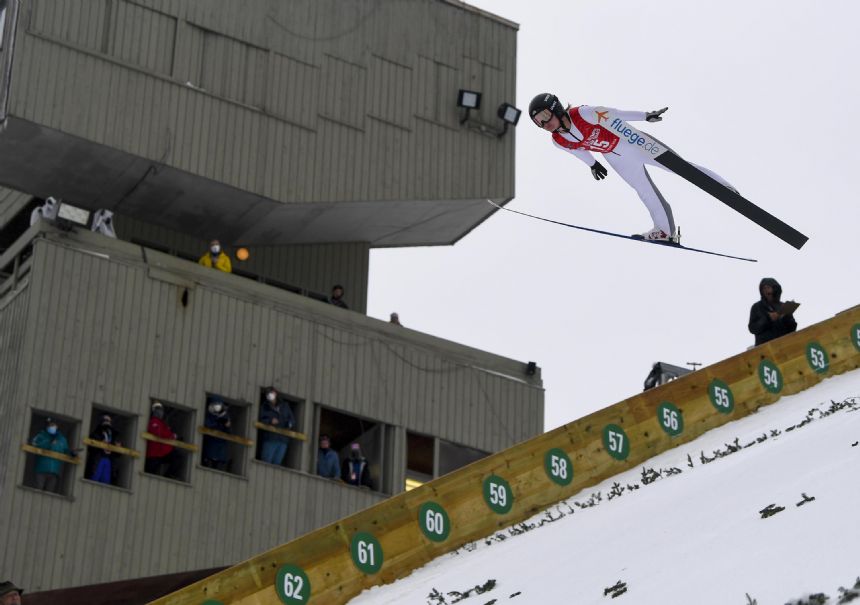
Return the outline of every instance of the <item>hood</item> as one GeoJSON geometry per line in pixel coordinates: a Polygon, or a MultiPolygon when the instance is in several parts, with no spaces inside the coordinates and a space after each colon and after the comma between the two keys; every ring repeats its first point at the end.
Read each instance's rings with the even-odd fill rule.
{"type": "Polygon", "coordinates": [[[759,285],[759,292],[762,299],[764,299],[762,292],[762,290],[765,285],[769,285],[773,288],[774,296],[774,301],[778,303],[781,299],[782,287],[776,279],[769,277],[767,277],[762,279],[759,285]]]}

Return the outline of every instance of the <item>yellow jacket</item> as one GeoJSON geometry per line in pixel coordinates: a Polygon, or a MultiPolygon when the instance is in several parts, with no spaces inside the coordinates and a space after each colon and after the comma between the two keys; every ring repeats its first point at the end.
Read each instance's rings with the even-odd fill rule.
{"type": "MultiPolygon", "coordinates": [[[[220,252],[213,267],[227,273],[232,273],[232,267],[230,259],[223,251],[220,252]]],[[[207,252],[199,259],[198,263],[205,267],[212,268],[213,266],[211,254],[207,252]]]]}

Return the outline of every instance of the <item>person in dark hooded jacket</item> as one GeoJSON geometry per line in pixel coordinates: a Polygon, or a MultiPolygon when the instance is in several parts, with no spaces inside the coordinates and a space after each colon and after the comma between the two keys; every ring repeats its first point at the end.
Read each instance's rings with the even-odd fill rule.
{"type": "Polygon", "coordinates": [[[755,342],[756,346],[797,330],[797,324],[791,313],[785,314],[781,313],[784,304],[781,300],[782,289],[780,284],[773,278],[763,278],[759,284],[760,300],[752,305],[748,327],[749,331],[755,335],[755,342]]]}

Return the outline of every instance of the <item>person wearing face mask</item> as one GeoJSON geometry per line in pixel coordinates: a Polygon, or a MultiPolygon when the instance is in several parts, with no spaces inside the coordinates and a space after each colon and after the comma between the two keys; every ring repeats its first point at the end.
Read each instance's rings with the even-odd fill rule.
{"type": "MultiPolygon", "coordinates": [[[[98,482],[109,484],[113,483],[113,467],[112,460],[115,454],[109,450],[95,447],[90,447],[91,456],[93,461],[92,471],[89,479],[98,482]]],[[[117,446],[122,446],[112,425],[112,417],[108,414],[103,414],[100,418],[100,423],[93,431],[90,436],[91,439],[117,446]]]]}
{"type": "MultiPolygon", "coordinates": [[[[229,462],[229,448],[226,440],[210,435],[203,435],[202,464],[207,467],[228,472],[229,462]]],[[[208,403],[204,422],[205,427],[224,433],[232,434],[230,417],[227,405],[222,399],[213,396],[208,403]]]]}
{"type": "Polygon", "coordinates": [[[373,488],[370,480],[367,460],[362,454],[359,443],[352,443],[350,447],[350,453],[345,461],[344,459],[343,480],[350,485],[373,488]]]}
{"type": "MultiPolygon", "coordinates": [[[[64,462],[47,456],[36,456],[35,469],[36,487],[41,490],[57,493],[64,462]]],[[[47,418],[44,429],[39,432],[32,440],[32,446],[66,455],[75,455],[70,449],[66,438],[59,430],[57,422],[51,418],[47,418]]]]}
{"type": "Polygon", "coordinates": [[[229,256],[223,250],[219,241],[215,239],[210,242],[209,251],[200,258],[198,262],[202,266],[210,268],[214,268],[227,273],[232,273],[232,265],[229,256]]]}
{"type": "MultiPolygon", "coordinates": [[[[265,397],[260,409],[259,422],[276,428],[292,430],[295,425],[295,419],[288,402],[282,400],[274,387],[268,387],[265,392],[265,397]]],[[[281,465],[286,454],[290,439],[283,435],[272,432],[262,431],[261,436],[261,445],[260,460],[272,464],[281,465]]]]}
{"type": "MultiPolygon", "coordinates": [[[[178,471],[181,460],[175,447],[171,445],[152,441],[147,441],[145,465],[145,472],[174,479],[178,478],[178,471]]],[[[163,404],[157,401],[151,405],[151,417],[146,430],[153,435],[166,439],[176,440],[178,437],[165,420],[165,409],[163,404]]]]}

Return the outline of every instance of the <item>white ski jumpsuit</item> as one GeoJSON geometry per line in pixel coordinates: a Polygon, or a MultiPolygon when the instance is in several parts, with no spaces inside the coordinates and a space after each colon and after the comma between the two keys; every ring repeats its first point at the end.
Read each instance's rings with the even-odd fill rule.
{"type": "MultiPolygon", "coordinates": [[[[649,212],[655,228],[659,228],[671,237],[675,232],[675,224],[671,208],[651,179],[645,167],[647,164],[669,170],[651,158],[639,153],[625,145],[610,145],[612,151],[606,152],[606,140],[617,140],[617,136],[599,123],[606,116],[597,114],[606,111],[626,122],[646,120],[646,111],[622,111],[610,108],[583,105],[567,109],[571,122],[570,131],[559,130],[553,133],[552,138],[555,145],[575,156],[591,167],[596,161],[590,152],[603,153],[608,163],[637,193],[649,212]]],[[[694,164],[698,168],[719,182],[734,190],[732,186],[721,177],[708,169],[694,164]]],[[[664,147],[670,148],[661,142],[664,147]]]]}

